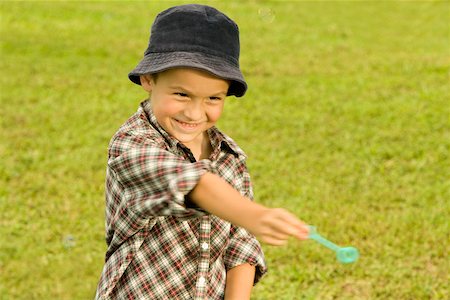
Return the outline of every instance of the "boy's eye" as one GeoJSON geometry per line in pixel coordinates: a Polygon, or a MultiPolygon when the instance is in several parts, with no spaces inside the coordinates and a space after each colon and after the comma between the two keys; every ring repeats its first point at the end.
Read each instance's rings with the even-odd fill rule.
{"type": "Polygon", "coordinates": [[[178,92],[177,93],[173,93],[176,95],[182,97],[188,97],[188,95],[186,93],[178,92]]]}
{"type": "Polygon", "coordinates": [[[219,101],[222,99],[219,97],[209,97],[210,100],[215,101],[219,101]]]}

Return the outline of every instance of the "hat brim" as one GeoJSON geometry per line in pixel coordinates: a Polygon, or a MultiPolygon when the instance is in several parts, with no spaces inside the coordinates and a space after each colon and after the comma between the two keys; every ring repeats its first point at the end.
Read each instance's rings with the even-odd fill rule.
{"type": "Polygon", "coordinates": [[[140,76],[143,75],[161,72],[169,69],[183,67],[200,69],[208,72],[220,78],[231,81],[227,96],[233,95],[237,97],[240,97],[244,95],[247,89],[247,85],[239,68],[234,64],[216,56],[189,52],[166,52],[164,53],[150,53],[146,54],[139,64],[128,75],[129,79],[136,84],[140,85],[140,76]]]}

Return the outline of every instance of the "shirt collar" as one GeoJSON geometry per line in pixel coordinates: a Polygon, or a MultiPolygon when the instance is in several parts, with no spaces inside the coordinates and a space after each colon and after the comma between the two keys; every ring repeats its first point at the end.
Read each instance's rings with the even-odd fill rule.
{"type": "Polygon", "coordinates": [[[237,156],[241,156],[246,157],[246,155],[242,149],[238,146],[236,142],[222,132],[216,127],[215,126],[211,128],[207,131],[207,132],[209,136],[212,148],[213,148],[213,156],[215,154],[214,153],[218,153],[221,151],[226,151],[232,153],[237,156]]]}
{"type": "Polygon", "coordinates": [[[179,141],[170,136],[160,125],[157,121],[157,120],[153,113],[149,98],[141,103],[141,106],[149,121],[151,126],[157,130],[164,139],[164,141],[168,144],[171,149],[176,149],[179,142],[179,141]]]}

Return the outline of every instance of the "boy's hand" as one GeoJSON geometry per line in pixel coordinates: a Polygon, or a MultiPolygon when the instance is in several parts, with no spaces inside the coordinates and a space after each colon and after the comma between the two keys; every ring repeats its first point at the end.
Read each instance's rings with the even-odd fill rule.
{"type": "Polygon", "coordinates": [[[303,241],[308,238],[309,230],[308,226],[291,213],[284,209],[278,208],[265,208],[252,220],[248,220],[253,224],[249,224],[247,228],[250,232],[263,242],[271,245],[278,246],[284,245],[291,236],[303,241]]]}

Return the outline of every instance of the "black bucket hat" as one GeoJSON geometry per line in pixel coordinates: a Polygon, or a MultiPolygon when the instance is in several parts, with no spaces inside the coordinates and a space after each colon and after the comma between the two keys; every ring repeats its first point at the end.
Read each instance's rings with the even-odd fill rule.
{"type": "Polygon", "coordinates": [[[130,72],[128,76],[131,81],[140,85],[140,75],[156,73],[176,67],[187,67],[200,69],[209,72],[218,77],[230,81],[228,95],[243,96],[248,88],[239,67],[239,56],[240,52],[239,31],[237,24],[215,8],[203,5],[190,4],[170,8],[160,13],[156,18],[152,26],[148,48],[144,53],[144,57],[134,70],[130,72]]]}

